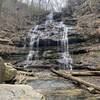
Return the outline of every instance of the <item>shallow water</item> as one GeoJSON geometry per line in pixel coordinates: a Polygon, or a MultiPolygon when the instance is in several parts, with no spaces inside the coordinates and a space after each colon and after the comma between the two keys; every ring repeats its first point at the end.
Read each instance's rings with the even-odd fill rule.
{"type": "Polygon", "coordinates": [[[75,89],[74,83],[73,85],[69,80],[61,79],[52,79],[50,80],[38,80],[28,81],[28,83],[27,84],[33,87],[33,89],[43,94],[44,94],[44,95],[46,98],[46,100],[86,100],[87,96],[88,97],[85,92],[80,93],[79,95],[75,95],[71,94],[73,92],[69,92],[67,95],[66,91],[69,90],[73,89],[71,88],[75,89]],[[61,91],[65,91],[66,92],[61,92],[61,91]]]}
{"type": "Polygon", "coordinates": [[[49,91],[53,91],[61,89],[68,89],[74,87],[74,85],[70,82],[68,80],[60,79],[52,79],[50,80],[39,80],[29,81],[28,84],[29,85],[33,87],[33,89],[37,90],[41,90],[39,91],[43,90],[48,92],[49,91]]]}
{"type": "Polygon", "coordinates": [[[84,96],[72,96],[60,95],[49,95],[48,97],[47,95],[47,100],[85,100],[87,98],[84,96]]]}

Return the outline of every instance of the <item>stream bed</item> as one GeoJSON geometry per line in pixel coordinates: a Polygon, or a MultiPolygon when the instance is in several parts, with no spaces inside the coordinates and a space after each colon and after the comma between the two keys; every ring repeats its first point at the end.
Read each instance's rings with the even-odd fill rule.
{"type": "Polygon", "coordinates": [[[36,91],[41,93],[45,95],[46,99],[47,100],[89,100],[86,98],[89,98],[91,96],[88,92],[78,88],[75,88],[75,86],[67,80],[61,79],[52,79],[50,80],[36,80],[30,81],[29,80],[28,85],[32,86],[35,91],[36,89],[36,91]]]}
{"type": "Polygon", "coordinates": [[[64,79],[60,77],[56,78],[58,77],[54,78],[53,75],[51,79],[50,76],[51,78],[51,73],[47,71],[48,72],[44,71],[45,72],[41,71],[40,72],[36,72],[39,73],[36,75],[39,75],[43,78],[40,78],[32,80],[28,80],[27,82],[28,86],[29,84],[33,89],[34,90],[42,94],[46,97],[46,100],[98,100],[100,99],[96,99],[96,97],[88,92],[88,91],[85,90],[77,87],[78,86],[74,85],[72,81],[65,79],[64,79]],[[94,99],[91,99],[92,98],[94,99]]]}

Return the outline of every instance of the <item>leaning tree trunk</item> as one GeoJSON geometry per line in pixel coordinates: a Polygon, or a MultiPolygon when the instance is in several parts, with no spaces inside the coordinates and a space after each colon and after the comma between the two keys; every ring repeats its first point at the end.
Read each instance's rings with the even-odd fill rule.
{"type": "Polygon", "coordinates": [[[60,76],[64,78],[70,79],[70,80],[78,82],[80,84],[82,84],[88,87],[91,87],[95,89],[96,90],[100,91],[100,87],[96,85],[83,80],[77,77],[72,76],[71,73],[67,73],[56,71],[55,69],[51,69],[51,71],[60,76]]]}

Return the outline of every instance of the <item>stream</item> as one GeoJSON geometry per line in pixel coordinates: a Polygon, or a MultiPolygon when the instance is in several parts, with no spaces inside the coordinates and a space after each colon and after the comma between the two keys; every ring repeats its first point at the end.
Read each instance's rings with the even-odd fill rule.
{"type": "Polygon", "coordinates": [[[74,85],[69,82],[67,81],[69,80],[59,79],[54,79],[56,80],[53,79],[49,80],[39,80],[31,81],[27,84],[33,87],[33,89],[43,94],[44,94],[47,99],[48,100],[83,100],[88,97],[85,95],[85,92],[79,94],[75,93],[77,94],[75,97],[75,95],[71,93],[71,90],[73,86],[74,85]],[[70,90],[69,93],[68,92],[67,94],[68,90],[70,90]]]}
{"type": "Polygon", "coordinates": [[[86,91],[82,89],[80,89],[69,80],[68,79],[64,79],[60,77],[54,76],[53,73],[52,73],[48,70],[45,70],[41,71],[37,71],[36,73],[38,77],[37,79],[27,81],[27,84],[33,88],[33,90],[34,90],[42,94],[46,97],[46,100],[89,100],[87,99],[93,96],[87,91],[86,91]]]}

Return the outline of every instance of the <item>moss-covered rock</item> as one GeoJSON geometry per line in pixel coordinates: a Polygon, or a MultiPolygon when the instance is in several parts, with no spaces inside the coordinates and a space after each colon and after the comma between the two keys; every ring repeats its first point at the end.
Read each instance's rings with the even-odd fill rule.
{"type": "Polygon", "coordinates": [[[0,60],[0,83],[4,82],[5,81],[9,81],[13,79],[13,77],[14,79],[17,73],[17,70],[12,67],[12,64],[8,63],[5,63],[3,59],[1,57],[0,60]]]}
{"type": "Polygon", "coordinates": [[[5,67],[5,68],[4,81],[8,81],[13,79],[13,77],[14,79],[17,74],[17,70],[13,68],[11,64],[9,63],[4,63],[5,67]]]}

